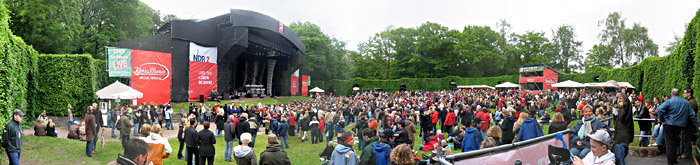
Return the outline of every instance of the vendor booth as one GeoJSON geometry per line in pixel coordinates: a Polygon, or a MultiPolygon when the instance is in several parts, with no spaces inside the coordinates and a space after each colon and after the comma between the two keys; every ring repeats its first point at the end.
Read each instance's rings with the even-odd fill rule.
{"type": "Polygon", "coordinates": [[[555,70],[548,66],[543,64],[539,64],[535,65],[529,65],[521,66],[519,70],[520,74],[519,82],[521,91],[523,93],[531,92],[536,94],[543,90],[556,89],[556,87],[552,87],[552,84],[556,84],[558,81],[558,77],[559,73],[555,70]]]}

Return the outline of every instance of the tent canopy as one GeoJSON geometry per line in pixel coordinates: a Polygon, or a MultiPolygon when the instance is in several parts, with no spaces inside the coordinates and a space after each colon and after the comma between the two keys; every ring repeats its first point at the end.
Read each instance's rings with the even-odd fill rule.
{"type": "Polygon", "coordinates": [[[326,92],[324,90],[319,88],[320,87],[316,87],[308,91],[311,92],[317,93],[321,93],[326,92]]]}
{"type": "Polygon", "coordinates": [[[574,81],[568,80],[566,81],[565,81],[550,85],[553,87],[562,88],[575,88],[586,87],[586,85],[584,84],[579,83],[574,81]]]}
{"type": "Polygon", "coordinates": [[[483,89],[487,88],[491,89],[495,89],[496,88],[485,85],[461,85],[456,87],[459,89],[483,89]]]}
{"type": "Polygon", "coordinates": [[[516,88],[520,87],[520,85],[509,82],[506,82],[499,84],[494,87],[498,88],[516,88]]]}
{"type": "Polygon", "coordinates": [[[104,88],[96,92],[96,96],[100,99],[132,99],[141,98],[143,97],[143,93],[136,90],[126,85],[121,83],[117,81],[112,84],[111,84],[104,88]]]}

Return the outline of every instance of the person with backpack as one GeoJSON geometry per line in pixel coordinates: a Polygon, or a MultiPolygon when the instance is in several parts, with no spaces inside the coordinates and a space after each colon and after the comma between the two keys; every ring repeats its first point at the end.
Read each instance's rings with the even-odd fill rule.
{"type": "MultiPolygon", "coordinates": [[[[360,157],[360,161],[359,164],[366,165],[374,165],[375,163],[375,155],[373,151],[374,150],[373,146],[377,144],[379,144],[379,137],[374,134],[376,134],[372,129],[368,128],[365,128],[360,131],[362,137],[359,139],[363,139],[366,143],[365,146],[362,146],[362,153],[360,157]]],[[[367,116],[362,116],[365,117],[367,116]]]]}
{"type": "Polygon", "coordinates": [[[380,131],[380,140],[379,144],[375,144],[373,147],[373,151],[375,155],[374,157],[375,161],[375,164],[380,165],[384,165],[389,163],[390,161],[390,153],[391,153],[395,138],[394,133],[391,129],[385,129],[380,131]]]}

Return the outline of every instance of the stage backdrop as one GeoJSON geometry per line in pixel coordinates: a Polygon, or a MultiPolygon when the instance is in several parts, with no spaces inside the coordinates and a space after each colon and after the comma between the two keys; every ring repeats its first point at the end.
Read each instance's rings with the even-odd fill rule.
{"type": "Polygon", "coordinates": [[[170,101],[171,87],[171,53],[162,52],[139,50],[131,49],[131,64],[132,68],[131,87],[143,93],[143,98],[137,100],[139,104],[144,102],[148,103],[153,102],[153,103],[162,104],[170,101]]]}
{"type": "Polygon", "coordinates": [[[205,98],[210,96],[209,95],[212,90],[216,90],[217,86],[217,47],[203,47],[198,45],[193,42],[190,42],[189,65],[189,88],[188,92],[189,96],[189,101],[195,101],[199,100],[199,95],[204,95],[205,98]]]}
{"type": "Polygon", "coordinates": [[[299,90],[298,91],[299,72],[298,68],[291,76],[291,89],[290,91],[292,96],[296,96],[297,95],[299,90]]]}
{"type": "Polygon", "coordinates": [[[309,83],[308,78],[310,76],[305,75],[302,75],[302,85],[301,90],[302,90],[301,92],[302,96],[308,96],[308,87],[309,83]]]}

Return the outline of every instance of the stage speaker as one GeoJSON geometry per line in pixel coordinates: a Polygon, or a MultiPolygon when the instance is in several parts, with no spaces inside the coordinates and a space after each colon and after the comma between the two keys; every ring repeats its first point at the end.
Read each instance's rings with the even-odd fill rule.
{"type": "Polygon", "coordinates": [[[204,103],[204,95],[199,95],[200,101],[200,103],[204,103]]]}

